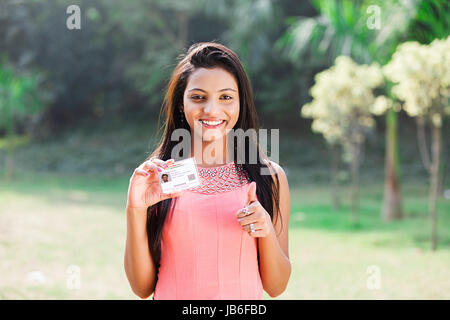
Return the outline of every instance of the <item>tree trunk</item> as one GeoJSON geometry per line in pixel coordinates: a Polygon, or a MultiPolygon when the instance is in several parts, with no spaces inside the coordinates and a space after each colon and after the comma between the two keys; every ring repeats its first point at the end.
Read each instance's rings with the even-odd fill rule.
{"type": "Polygon", "coordinates": [[[419,117],[416,117],[418,140],[419,150],[422,161],[426,170],[430,171],[430,166],[431,166],[430,162],[429,153],[427,147],[425,127],[425,121],[423,117],[421,116],[417,116],[419,117]]]}
{"type": "Polygon", "coordinates": [[[387,221],[398,220],[403,218],[402,205],[399,171],[397,125],[397,113],[391,108],[386,115],[386,144],[385,167],[384,201],[381,216],[382,214],[382,220],[387,221]]]}
{"type": "Polygon", "coordinates": [[[438,239],[437,230],[437,219],[438,221],[437,212],[437,201],[439,182],[439,169],[440,165],[441,143],[441,126],[438,126],[431,121],[432,129],[432,161],[430,169],[430,183],[429,206],[429,211],[431,227],[431,248],[434,252],[437,248],[438,239]]]}
{"type": "Polygon", "coordinates": [[[351,177],[352,181],[351,186],[351,223],[355,226],[358,222],[359,200],[359,160],[360,143],[353,140],[351,148],[352,148],[351,153],[351,177]]]}
{"type": "Polygon", "coordinates": [[[439,180],[438,189],[437,194],[438,192],[438,198],[442,196],[443,196],[446,183],[447,172],[448,154],[447,150],[443,145],[441,141],[441,157],[439,173],[438,174],[440,178],[439,180]]]}
{"type": "Polygon", "coordinates": [[[8,182],[12,180],[14,173],[14,168],[13,153],[12,148],[7,148],[7,150],[5,160],[5,171],[4,176],[6,181],[8,182]]]}
{"type": "Polygon", "coordinates": [[[334,144],[330,145],[330,146],[332,158],[331,156],[331,190],[333,209],[335,210],[339,210],[341,206],[340,205],[339,185],[339,181],[338,177],[340,160],[340,155],[339,148],[337,144],[334,144]]]}

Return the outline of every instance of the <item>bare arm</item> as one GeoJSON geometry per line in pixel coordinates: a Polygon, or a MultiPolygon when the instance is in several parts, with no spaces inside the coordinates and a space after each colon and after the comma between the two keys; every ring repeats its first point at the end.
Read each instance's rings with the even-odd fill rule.
{"type": "Polygon", "coordinates": [[[179,193],[167,194],[162,194],[157,173],[168,164],[174,162],[173,158],[166,161],[158,159],[151,159],[141,164],[134,172],[130,180],[126,208],[127,230],[126,245],[124,257],[124,265],[127,278],[134,293],[143,299],[148,298],[154,291],[156,283],[156,272],[153,260],[149,249],[147,233],[146,227],[147,223],[147,208],[161,201],[175,196],[179,196],[179,193]]]}
{"type": "Polygon", "coordinates": [[[147,220],[146,210],[142,208],[130,208],[128,206],[126,211],[127,217],[127,230],[126,245],[124,259],[125,270],[128,280],[133,291],[136,295],[143,299],[147,298],[153,293],[155,286],[156,272],[149,248],[148,244],[146,226],[146,218],[147,220]]]}
{"type": "MultiPolygon", "coordinates": [[[[291,272],[291,264],[289,259],[288,238],[288,229],[290,210],[290,196],[288,182],[283,169],[277,163],[271,162],[272,166],[275,170],[280,180],[280,212],[282,220],[282,226],[278,217],[269,235],[258,239],[258,244],[260,259],[260,271],[264,289],[271,297],[275,297],[281,294],[286,288],[291,272]]],[[[274,214],[277,212],[274,206],[274,214]]]]}

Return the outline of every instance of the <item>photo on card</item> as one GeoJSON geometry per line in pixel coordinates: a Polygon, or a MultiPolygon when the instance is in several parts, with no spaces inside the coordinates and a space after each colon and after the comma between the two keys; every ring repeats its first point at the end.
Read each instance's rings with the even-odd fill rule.
{"type": "Polygon", "coordinates": [[[168,165],[166,169],[159,173],[159,178],[161,189],[163,194],[168,194],[182,191],[191,188],[195,187],[200,185],[200,180],[198,172],[197,166],[193,157],[187,159],[181,160],[168,165]]]}

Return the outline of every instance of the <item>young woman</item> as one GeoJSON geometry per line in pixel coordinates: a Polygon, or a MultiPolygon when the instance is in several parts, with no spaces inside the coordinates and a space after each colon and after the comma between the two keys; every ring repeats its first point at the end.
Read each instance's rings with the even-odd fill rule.
{"type": "Polygon", "coordinates": [[[237,55],[227,47],[214,42],[205,42],[192,45],[176,67],[170,79],[162,110],[165,114],[165,130],[159,146],[133,173],[130,179],[127,202],[127,236],[124,263],[127,277],[134,293],[144,299],[153,294],[153,299],[262,299],[264,289],[272,298],[280,295],[286,288],[291,272],[288,248],[288,225],[290,209],[290,196],[287,178],[282,168],[261,152],[255,139],[245,139],[244,147],[238,148],[236,143],[232,149],[228,141],[230,129],[257,130],[258,124],[252,91],[249,80],[237,55]],[[192,152],[183,154],[182,158],[195,157],[202,185],[174,194],[166,195],[161,193],[158,173],[178,156],[172,154],[178,141],[171,141],[172,133],[181,127],[190,132],[192,152]],[[257,161],[250,161],[250,152],[256,144],[257,161]],[[195,141],[200,141],[201,147],[195,146],[195,141]]]}

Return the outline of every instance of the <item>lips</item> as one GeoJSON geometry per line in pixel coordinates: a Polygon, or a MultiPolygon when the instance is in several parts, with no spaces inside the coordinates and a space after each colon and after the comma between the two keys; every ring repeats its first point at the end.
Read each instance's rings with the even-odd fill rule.
{"type": "Polygon", "coordinates": [[[226,120],[208,120],[204,119],[206,120],[199,120],[202,125],[203,126],[207,128],[217,128],[221,126],[225,121],[226,120]]]}

